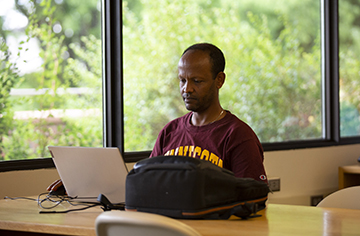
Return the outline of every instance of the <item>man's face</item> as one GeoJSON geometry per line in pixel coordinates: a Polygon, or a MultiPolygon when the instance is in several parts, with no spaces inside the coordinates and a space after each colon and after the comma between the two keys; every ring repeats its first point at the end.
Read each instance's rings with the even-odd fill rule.
{"type": "Polygon", "coordinates": [[[180,60],[178,66],[178,75],[180,88],[180,92],[184,101],[186,108],[191,111],[198,112],[204,111],[216,102],[218,90],[216,87],[216,83],[213,75],[210,68],[212,68],[208,54],[202,51],[197,50],[193,50],[185,53],[180,60]]]}

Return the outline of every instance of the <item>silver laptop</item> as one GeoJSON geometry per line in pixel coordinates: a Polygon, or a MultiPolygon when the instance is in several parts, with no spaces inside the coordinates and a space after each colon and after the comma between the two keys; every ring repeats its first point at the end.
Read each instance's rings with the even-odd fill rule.
{"type": "Polygon", "coordinates": [[[111,203],[125,203],[125,184],[128,171],[118,148],[77,147],[55,146],[50,146],[48,147],[59,175],[67,192],[70,197],[77,197],[77,200],[87,202],[96,202],[99,194],[103,194],[109,199],[111,203]]]}

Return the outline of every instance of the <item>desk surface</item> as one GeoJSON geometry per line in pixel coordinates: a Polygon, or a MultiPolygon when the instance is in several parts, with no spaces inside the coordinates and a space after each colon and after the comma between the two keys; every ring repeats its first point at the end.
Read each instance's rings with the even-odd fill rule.
{"type": "MultiPolygon", "coordinates": [[[[292,235],[360,235],[360,210],[337,209],[287,205],[269,204],[266,210],[261,211],[262,216],[245,220],[233,217],[229,220],[179,220],[182,222],[194,228],[203,235],[292,235]]],[[[73,212],[62,214],[39,214],[39,209],[35,201],[23,200],[0,200],[0,235],[3,235],[2,230],[13,231],[21,231],[61,235],[95,235],[95,228],[94,224],[96,217],[103,211],[98,207],[79,212],[73,212]]]]}

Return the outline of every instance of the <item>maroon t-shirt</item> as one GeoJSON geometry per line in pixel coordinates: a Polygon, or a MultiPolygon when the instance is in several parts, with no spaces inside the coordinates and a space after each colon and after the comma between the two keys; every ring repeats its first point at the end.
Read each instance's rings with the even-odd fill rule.
{"type": "Polygon", "coordinates": [[[259,180],[267,181],[265,170],[263,164],[263,149],[255,133],[249,126],[228,111],[223,119],[207,125],[201,126],[194,126],[190,124],[191,112],[168,123],[161,131],[158,137],[150,157],[165,155],[171,155],[188,156],[208,160],[217,165],[233,172],[236,177],[248,177],[259,180]]]}

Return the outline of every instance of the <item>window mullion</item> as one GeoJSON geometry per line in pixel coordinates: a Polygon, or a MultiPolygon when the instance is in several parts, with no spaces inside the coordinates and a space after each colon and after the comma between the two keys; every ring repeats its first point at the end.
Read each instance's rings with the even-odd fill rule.
{"type": "Polygon", "coordinates": [[[340,139],[340,131],[339,96],[339,52],[338,19],[338,1],[326,0],[322,0],[322,12],[323,48],[322,52],[323,72],[323,111],[323,136],[327,141],[338,143],[340,139]]]}
{"type": "Polygon", "coordinates": [[[104,56],[103,67],[103,86],[104,128],[104,147],[118,147],[123,155],[124,153],[124,123],[123,118],[124,114],[123,109],[123,84],[122,39],[122,1],[104,0],[103,18],[103,52],[104,56]]]}

